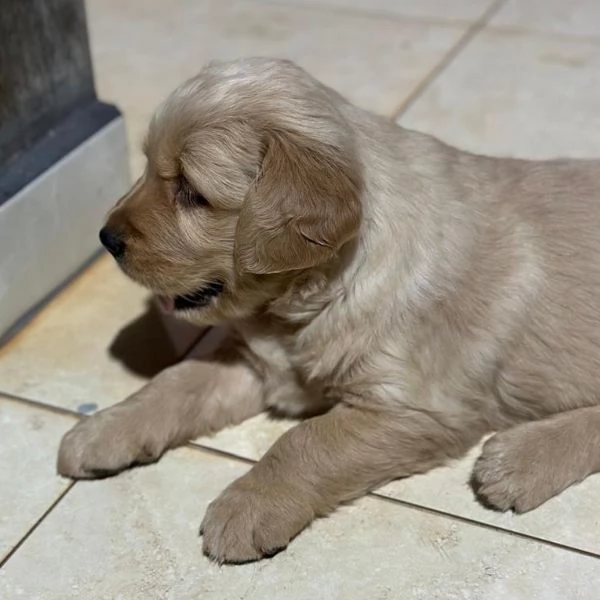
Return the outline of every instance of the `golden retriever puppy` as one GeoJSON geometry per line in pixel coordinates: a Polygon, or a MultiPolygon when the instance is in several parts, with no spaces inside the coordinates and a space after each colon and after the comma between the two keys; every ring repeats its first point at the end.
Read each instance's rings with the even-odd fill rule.
{"type": "Polygon", "coordinates": [[[165,310],[200,324],[228,323],[233,335],[211,358],[185,361],[169,369],[130,398],[81,422],[63,438],[58,461],[58,472],[73,478],[96,477],[156,459],[166,450],[269,409],[291,415],[311,416],[286,433],[245,476],[231,484],[208,508],[202,527],[205,554],[219,562],[245,562],[274,554],[315,519],[393,479],[425,471],[463,454],[488,431],[499,431],[485,445],[472,477],[480,497],[499,510],[528,511],[600,468],[600,162],[571,160],[540,162],[482,157],[459,151],[430,136],[410,131],[356,107],[288,61],[250,59],[210,65],[175,91],[152,118],[146,142],[147,167],[142,177],[111,211],[100,237],[126,274],[158,295],[165,310]]]}

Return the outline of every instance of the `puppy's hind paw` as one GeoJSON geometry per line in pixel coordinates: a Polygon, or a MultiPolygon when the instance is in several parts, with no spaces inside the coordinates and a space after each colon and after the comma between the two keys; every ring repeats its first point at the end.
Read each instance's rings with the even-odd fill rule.
{"type": "Polygon", "coordinates": [[[540,424],[534,423],[524,425],[496,434],[485,443],[481,454],[474,467],[471,482],[473,489],[478,497],[485,506],[502,511],[513,510],[518,513],[524,513],[537,507],[564,489],[573,482],[562,477],[562,470],[552,456],[552,448],[549,447],[546,428],[540,424]]]}

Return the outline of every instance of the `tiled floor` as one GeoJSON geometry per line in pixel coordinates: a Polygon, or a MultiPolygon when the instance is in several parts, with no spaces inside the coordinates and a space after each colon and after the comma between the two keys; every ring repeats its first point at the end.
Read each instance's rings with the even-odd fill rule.
{"type": "MultiPolygon", "coordinates": [[[[191,340],[189,330],[176,350],[144,292],[122,277],[109,259],[102,259],[60,295],[0,352],[0,513],[0,598],[53,599],[304,599],[511,599],[597,599],[600,582],[600,476],[593,477],[524,517],[489,512],[474,501],[466,481],[477,450],[458,464],[393,484],[314,525],[273,560],[240,567],[215,567],[202,556],[197,531],[206,505],[227,483],[245,471],[291,423],[260,417],[168,455],[160,463],[104,481],[72,484],[55,475],[54,458],[59,439],[78,416],[117,402],[174,359],[191,340]]],[[[360,104],[471,150],[521,156],[600,156],[600,4],[593,0],[223,0],[87,0],[98,93],[123,108],[129,130],[133,171],[138,173],[142,164],[138,143],[153,107],[177,84],[210,59],[267,53],[292,58],[360,104]]]]}

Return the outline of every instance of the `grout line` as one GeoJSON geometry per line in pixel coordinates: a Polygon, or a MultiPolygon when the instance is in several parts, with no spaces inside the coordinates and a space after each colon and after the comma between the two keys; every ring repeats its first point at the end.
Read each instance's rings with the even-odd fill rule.
{"type": "Polygon", "coordinates": [[[487,23],[500,9],[507,0],[495,0],[492,4],[478,20],[474,22],[450,49],[441,60],[430,72],[400,104],[391,114],[391,119],[395,121],[408,111],[418,99],[465,48],[481,30],[485,27],[487,23]]]}
{"type": "Polygon", "coordinates": [[[463,523],[500,533],[507,534],[519,538],[553,547],[559,549],[577,553],[584,556],[593,558],[600,559],[600,554],[574,547],[558,542],[542,538],[529,534],[509,529],[504,527],[458,515],[440,510],[391,497],[382,494],[378,492],[372,492],[367,495],[389,503],[399,505],[452,520],[456,520],[463,523]]]}
{"type": "Polygon", "coordinates": [[[13,394],[0,391],[0,400],[5,399],[17,403],[25,404],[33,408],[44,410],[59,414],[62,416],[77,417],[81,418],[86,416],[88,416],[73,410],[51,404],[47,404],[38,400],[28,398],[13,394]]]}
{"type": "MultiPolygon", "coordinates": [[[[75,410],[66,408],[9,392],[0,390],[0,400],[4,399],[12,402],[24,404],[34,408],[51,412],[64,416],[72,417],[80,419],[85,418],[94,414],[99,411],[89,414],[81,413],[75,410]]],[[[186,359],[196,347],[212,329],[208,327],[203,332],[190,343],[189,347],[183,352],[180,360],[186,359]]],[[[107,407],[115,406],[117,403],[107,407]]],[[[121,401],[127,399],[123,398],[121,401]]]]}
{"type": "Polygon", "coordinates": [[[67,486],[50,505],[19,541],[0,562],[0,569],[2,569],[5,565],[37,529],[46,518],[56,507],[68,493],[72,490],[76,483],[75,481],[71,481],[67,486]]]}
{"type": "MultiPolygon", "coordinates": [[[[600,559],[600,554],[569,546],[561,543],[505,528],[452,513],[384,495],[378,492],[372,492],[366,495],[372,498],[441,517],[474,526],[553,547],[559,549],[577,553],[583,556],[600,559]]],[[[228,451],[215,448],[191,441],[182,446],[194,451],[252,466],[258,461],[228,451]]],[[[77,482],[72,480],[65,489],[50,506],[0,563],[0,569],[8,561],[74,486],[77,482]]],[[[67,416],[78,418],[84,418],[88,416],[65,408],[47,405],[37,401],[10,394],[2,394],[7,400],[26,404],[33,407],[67,416]]]]}
{"type": "Polygon", "coordinates": [[[594,35],[590,34],[582,35],[569,33],[546,31],[514,24],[491,24],[487,25],[487,29],[491,32],[504,35],[523,35],[541,38],[550,41],[555,41],[577,43],[588,43],[596,45],[600,44],[600,35],[594,35]]]}
{"type": "MultiPolygon", "coordinates": [[[[181,357],[176,360],[176,364],[190,357],[190,356],[197,346],[200,344],[210,328],[207,328],[207,330],[201,332],[199,336],[195,338],[193,342],[191,342],[187,348],[182,352],[181,357]]],[[[150,381],[153,379],[151,377],[150,381]]]]}
{"type": "MultiPolygon", "coordinates": [[[[500,526],[458,515],[441,510],[384,495],[378,492],[371,492],[365,496],[380,500],[407,508],[435,515],[448,520],[458,521],[473,526],[523,539],[579,554],[591,558],[600,559],[600,554],[574,547],[564,544],[500,526]]],[[[221,458],[232,460],[248,465],[254,465],[257,461],[222,450],[208,447],[193,441],[185,445],[194,450],[221,458]]]]}
{"type": "MultiPolygon", "coordinates": [[[[507,534],[519,538],[579,554],[583,556],[600,559],[600,554],[574,547],[564,544],[482,521],[478,521],[467,517],[384,495],[379,492],[372,492],[366,495],[372,498],[441,517],[499,533],[507,534]]],[[[257,460],[248,458],[228,451],[215,448],[191,441],[181,446],[201,453],[251,466],[257,463],[257,460]]],[[[0,397],[19,403],[23,403],[35,408],[52,412],[65,416],[82,419],[93,415],[85,415],[72,410],[43,403],[11,394],[0,393],[0,397]]],[[[73,487],[77,481],[71,481],[68,486],[57,498],[0,563],[0,569],[23,544],[73,487]]]]}
{"type": "MultiPolygon", "coordinates": [[[[373,9],[357,6],[344,6],[336,4],[321,4],[314,1],[291,0],[283,4],[277,0],[251,0],[261,5],[265,5],[275,8],[289,7],[297,10],[314,11],[336,15],[352,17],[361,17],[370,19],[453,28],[474,26],[478,21],[484,20],[485,13],[479,17],[471,18],[466,17],[462,18],[439,17],[427,15],[415,15],[383,9],[373,9]]],[[[512,34],[521,34],[546,38],[550,40],[578,42],[586,42],[594,44],[600,44],[600,35],[568,33],[539,29],[516,24],[486,24],[487,28],[497,33],[512,34]]],[[[489,11],[488,20],[496,14],[501,6],[495,11],[492,6],[487,9],[489,11]]],[[[504,4],[504,0],[500,4],[504,4]]]]}
{"type": "Polygon", "coordinates": [[[188,358],[198,345],[202,343],[202,342],[214,328],[211,326],[207,326],[201,331],[199,335],[182,354],[181,358],[176,362],[180,362],[188,358]]]}
{"type": "Polygon", "coordinates": [[[210,454],[218,458],[222,458],[239,462],[248,465],[253,465],[257,463],[257,460],[251,459],[232,453],[228,451],[214,448],[192,441],[184,445],[184,447],[210,454]]]}
{"type": "Polygon", "coordinates": [[[474,19],[468,18],[448,18],[423,15],[423,16],[414,15],[382,9],[370,9],[362,7],[345,6],[334,4],[323,4],[313,1],[289,1],[284,4],[277,0],[252,0],[260,5],[283,9],[288,8],[310,12],[326,13],[333,16],[337,15],[357,18],[391,21],[399,23],[406,23],[426,25],[435,25],[440,27],[463,28],[470,25],[474,19]]]}

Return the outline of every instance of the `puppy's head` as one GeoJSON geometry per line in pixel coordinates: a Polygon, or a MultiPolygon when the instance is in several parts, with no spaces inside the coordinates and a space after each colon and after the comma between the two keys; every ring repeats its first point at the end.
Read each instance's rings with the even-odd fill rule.
{"type": "Polygon", "coordinates": [[[360,198],[361,176],[352,131],[339,110],[344,100],[289,62],[264,59],[254,59],[209,65],[199,76],[185,83],[172,94],[153,117],[145,144],[147,164],[144,174],[111,211],[101,232],[101,241],[115,257],[125,273],[158,295],[164,307],[194,321],[207,324],[248,316],[285,291],[297,275],[332,261],[341,247],[357,234],[361,215],[360,198]]]}

